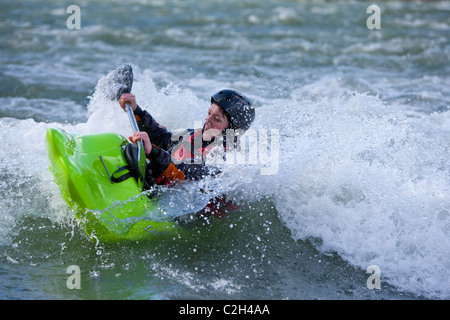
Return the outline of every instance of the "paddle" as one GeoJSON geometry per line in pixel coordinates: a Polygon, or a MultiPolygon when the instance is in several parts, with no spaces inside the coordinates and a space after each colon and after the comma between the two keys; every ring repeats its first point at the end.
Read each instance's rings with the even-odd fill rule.
{"type": "MultiPolygon", "coordinates": [[[[131,92],[133,81],[133,75],[132,66],[125,64],[118,67],[113,71],[107,75],[108,88],[106,88],[106,96],[112,100],[118,101],[122,95],[122,94],[131,92]]],[[[132,109],[130,105],[126,102],[126,110],[133,132],[139,131],[139,129],[132,109]]],[[[138,141],[138,161],[140,161],[141,155],[141,150],[143,149],[143,145],[142,141],[138,141]]]]}

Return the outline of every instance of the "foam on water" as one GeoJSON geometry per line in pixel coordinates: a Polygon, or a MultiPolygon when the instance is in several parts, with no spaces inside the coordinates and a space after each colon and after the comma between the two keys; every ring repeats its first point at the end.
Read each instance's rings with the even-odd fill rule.
{"type": "MultiPolygon", "coordinates": [[[[244,203],[269,198],[273,199],[281,219],[290,230],[294,239],[312,239],[323,252],[335,252],[355,266],[364,269],[374,264],[381,268],[382,279],[406,291],[432,298],[449,298],[450,282],[450,159],[449,155],[450,127],[450,112],[423,114],[406,113],[396,106],[391,106],[376,96],[351,91],[337,81],[325,80],[311,88],[294,89],[288,98],[259,104],[254,129],[275,129],[280,131],[279,171],[272,175],[261,175],[260,165],[233,165],[225,167],[219,191],[227,193],[244,203]],[[315,92],[330,92],[325,98],[320,98],[315,92]]],[[[203,119],[209,101],[198,98],[190,91],[171,85],[157,89],[148,71],[137,72],[138,80],[133,90],[144,108],[150,111],[159,121],[170,129],[183,128],[203,119]]],[[[88,124],[104,121],[101,127],[112,125],[104,109],[93,102],[90,106],[91,114],[88,124]]],[[[111,120],[123,115],[121,110],[112,105],[111,120]]],[[[122,130],[127,131],[128,123],[124,120],[119,123],[122,130]]]]}
{"type": "Polygon", "coordinates": [[[0,208],[0,229],[1,233],[0,244],[9,243],[15,224],[25,216],[37,217],[42,216],[51,216],[56,223],[62,218],[64,210],[54,212],[46,210],[49,208],[64,207],[64,203],[61,198],[57,188],[48,169],[48,162],[44,142],[47,124],[36,122],[32,119],[21,120],[10,118],[2,118],[0,122],[1,139],[2,147],[0,153],[0,169],[1,173],[0,186],[1,203],[0,208]]]}
{"type": "Polygon", "coordinates": [[[280,174],[274,178],[278,185],[275,201],[280,217],[290,229],[294,239],[314,239],[321,250],[337,252],[346,260],[363,269],[375,264],[381,268],[382,278],[403,289],[430,297],[449,298],[450,202],[449,112],[411,118],[395,110],[376,97],[355,93],[313,101],[300,100],[294,90],[289,106],[265,118],[273,119],[267,124],[284,123],[280,128],[285,136],[281,144],[281,155],[280,174]]]}
{"type": "MultiPolygon", "coordinates": [[[[220,192],[228,193],[245,204],[269,198],[275,204],[279,217],[289,229],[294,240],[311,239],[322,252],[337,252],[343,259],[363,270],[374,264],[381,268],[381,279],[405,291],[431,298],[450,298],[450,276],[450,165],[449,149],[450,133],[450,112],[412,115],[391,106],[376,96],[350,91],[337,80],[325,78],[311,86],[292,90],[289,96],[275,100],[258,99],[257,115],[253,129],[277,129],[280,133],[279,171],[272,175],[260,175],[260,165],[236,165],[225,168],[221,177],[220,192]]],[[[88,105],[88,121],[76,124],[48,123],[8,118],[1,118],[0,191],[3,199],[0,203],[0,244],[9,243],[14,224],[25,215],[47,217],[57,223],[70,222],[70,215],[47,168],[48,163],[44,142],[47,127],[58,127],[71,132],[82,133],[115,132],[130,136],[130,126],[126,115],[116,102],[108,101],[102,94],[100,80],[88,105]]],[[[132,92],[136,94],[139,104],[170,130],[191,127],[204,120],[209,103],[208,97],[199,97],[191,91],[170,83],[156,83],[153,72],[134,66],[135,80],[132,92]]],[[[211,88],[215,84],[207,80],[211,88]]],[[[24,105],[30,101],[22,99],[24,105]]]]}

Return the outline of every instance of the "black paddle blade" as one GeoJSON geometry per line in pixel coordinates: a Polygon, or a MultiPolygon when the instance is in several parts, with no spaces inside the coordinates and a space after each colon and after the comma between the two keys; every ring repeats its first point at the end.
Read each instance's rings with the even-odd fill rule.
{"type": "Polygon", "coordinates": [[[131,92],[133,81],[133,74],[132,67],[126,64],[118,67],[106,76],[106,80],[105,93],[106,97],[114,101],[118,101],[122,94],[131,92]]]}

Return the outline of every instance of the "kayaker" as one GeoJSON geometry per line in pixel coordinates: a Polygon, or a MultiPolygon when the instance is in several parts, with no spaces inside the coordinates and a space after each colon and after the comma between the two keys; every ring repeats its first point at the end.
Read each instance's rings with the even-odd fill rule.
{"type": "Polygon", "coordinates": [[[125,92],[119,99],[120,105],[125,112],[125,103],[129,103],[133,111],[140,130],[132,135],[129,139],[135,143],[142,139],[147,157],[150,161],[148,167],[147,177],[151,179],[150,184],[171,185],[181,180],[199,180],[206,176],[215,174],[219,171],[205,163],[206,156],[216,149],[221,147],[223,152],[227,146],[233,146],[237,141],[239,134],[245,132],[251,125],[255,117],[255,110],[249,99],[237,91],[226,89],[215,93],[211,98],[211,104],[203,128],[195,130],[187,129],[184,135],[175,135],[162,126],[145,110],[139,107],[133,94],[125,92]],[[233,142],[226,143],[226,139],[230,132],[233,132],[233,142]],[[201,145],[195,142],[201,138],[201,145]]]}

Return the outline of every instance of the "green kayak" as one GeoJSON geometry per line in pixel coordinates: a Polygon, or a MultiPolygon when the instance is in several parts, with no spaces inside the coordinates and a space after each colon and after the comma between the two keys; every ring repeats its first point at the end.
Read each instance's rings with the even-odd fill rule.
{"type": "Polygon", "coordinates": [[[174,221],[165,217],[156,210],[155,201],[148,197],[143,191],[146,162],[144,150],[135,146],[122,136],[114,133],[107,133],[86,135],[72,134],[60,129],[49,128],[46,135],[46,145],[50,163],[50,169],[65,201],[74,210],[76,218],[89,238],[100,242],[112,242],[124,240],[149,240],[177,233],[180,229],[174,221]]]}

